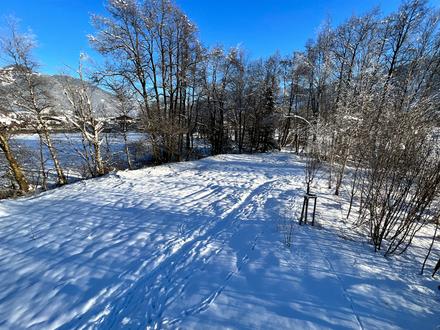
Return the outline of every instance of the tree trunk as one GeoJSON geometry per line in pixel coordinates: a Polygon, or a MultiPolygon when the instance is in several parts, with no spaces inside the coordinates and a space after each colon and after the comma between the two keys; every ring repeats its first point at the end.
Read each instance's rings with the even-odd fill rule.
{"type": "MultiPolygon", "coordinates": [[[[47,178],[45,166],[45,162],[43,148],[44,142],[41,135],[39,135],[40,139],[40,156],[42,175],[43,175],[42,188],[44,191],[47,190],[46,181],[47,183],[47,178]]],[[[38,186],[38,180],[36,185],[38,186]]]]}
{"type": "Polygon", "coordinates": [[[101,144],[100,144],[98,132],[95,131],[94,141],[93,145],[95,153],[96,171],[96,173],[98,177],[104,175],[105,173],[105,171],[101,154],[101,144]]]}
{"type": "Polygon", "coordinates": [[[128,144],[127,128],[127,124],[124,119],[123,133],[124,133],[125,150],[127,159],[127,163],[129,168],[129,170],[132,170],[133,169],[130,157],[129,149],[128,144]]]}
{"type": "Polygon", "coordinates": [[[17,161],[13,155],[9,146],[9,145],[8,141],[6,137],[6,133],[4,130],[0,132],[0,147],[3,151],[5,154],[6,158],[10,165],[12,169],[14,176],[15,179],[19,185],[21,191],[26,192],[24,193],[29,192],[30,189],[29,184],[22,172],[17,161]]]}
{"type": "Polygon", "coordinates": [[[38,134],[43,134],[45,139],[45,143],[49,150],[54,163],[55,167],[58,177],[59,182],[57,183],[61,186],[64,185],[68,183],[58,159],[54,148],[53,147],[50,137],[49,131],[47,127],[45,122],[41,116],[40,112],[38,115],[38,120],[40,123],[42,127],[42,132],[38,134]]]}
{"type": "Polygon", "coordinates": [[[332,134],[331,148],[330,151],[330,160],[329,175],[328,188],[331,189],[332,187],[332,173],[334,161],[334,150],[335,138],[335,134],[332,134]]]}
{"type": "Polygon", "coordinates": [[[348,153],[347,154],[342,165],[342,167],[339,174],[336,185],[335,193],[338,197],[340,189],[344,175],[345,171],[345,169],[348,159],[349,156],[348,153]]]}

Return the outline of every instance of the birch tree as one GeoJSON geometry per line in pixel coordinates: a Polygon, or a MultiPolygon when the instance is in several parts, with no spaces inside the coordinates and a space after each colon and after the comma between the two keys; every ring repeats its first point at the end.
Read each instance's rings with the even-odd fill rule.
{"type": "Polygon", "coordinates": [[[90,174],[94,177],[105,175],[105,170],[104,163],[101,152],[101,146],[104,140],[101,136],[105,126],[105,121],[97,116],[97,105],[92,103],[90,95],[93,93],[93,89],[97,87],[85,81],[83,73],[82,64],[84,54],[80,55],[78,70],[68,67],[76,73],[80,81],[79,85],[67,76],[64,76],[63,88],[65,97],[70,105],[70,113],[66,113],[67,120],[76,127],[81,132],[82,140],[82,149],[75,148],[88,167],[90,174]]]}
{"type": "Polygon", "coordinates": [[[39,136],[41,144],[47,147],[49,151],[57,173],[59,185],[67,184],[67,180],[64,174],[55,149],[51,140],[50,131],[48,126],[46,117],[51,109],[53,108],[51,96],[47,90],[43,77],[35,71],[38,67],[38,63],[33,56],[33,51],[36,46],[35,37],[30,30],[26,33],[19,33],[18,19],[11,17],[7,21],[7,27],[0,35],[0,55],[3,61],[12,66],[9,89],[8,94],[8,98],[12,106],[18,113],[29,115],[31,122],[39,136]]]}
{"type": "Polygon", "coordinates": [[[13,129],[14,123],[10,118],[0,118],[0,147],[10,167],[13,177],[19,186],[21,191],[25,193],[30,192],[30,186],[28,181],[24,175],[21,169],[20,165],[11,148],[9,144],[9,132],[13,129]]]}

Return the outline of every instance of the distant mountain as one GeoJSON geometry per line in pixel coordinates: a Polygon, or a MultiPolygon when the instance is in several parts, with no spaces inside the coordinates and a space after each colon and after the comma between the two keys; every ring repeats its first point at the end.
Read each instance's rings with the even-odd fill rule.
{"type": "MultiPolygon", "coordinates": [[[[92,105],[100,117],[114,117],[120,115],[118,111],[118,103],[114,95],[92,84],[88,83],[88,94],[91,100],[92,105]]],[[[56,112],[65,110],[66,109],[70,109],[70,106],[63,91],[63,84],[67,78],[70,84],[76,85],[82,89],[81,80],[73,77],[57,75],[43,75],[51,94],[54,98],[54,104],[56,112]]]]}
{"type": "MultiPolygon", "coordinates": [[[[35,77],[38,78],[38,83],[44,93],[46,93],[51,96],[53,108],[52,113],[58,116],[71,113],[72,109],[65,95],[64,96],[63,85],[66,80],[70,84],[78,87],[78,89],[82,89],[81,80],[70,76],[52,75],[34,73],[35,77]]],[[[88,83],[88,92],[91,102],[99,117],[115,117],[121,115],[118,111],[118,104],[116,98],[109,92],[92,84],[88,83]]],[[[21,75],[19,75],[14,66],[7,66],[0,69],[0,79],[2,88],[7,92],[9,88],[11,88],[10,93],[14,89],[18,89],[16,85],[21,86],[26,90],[26,82],[21,75]]],[[[15,110],[20,111],[20,109],[15,110]]]]}

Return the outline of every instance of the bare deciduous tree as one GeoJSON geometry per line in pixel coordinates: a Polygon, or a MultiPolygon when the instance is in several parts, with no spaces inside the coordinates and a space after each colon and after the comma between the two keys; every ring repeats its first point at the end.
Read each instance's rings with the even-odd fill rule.
{"type": "Polygon", "coordinates": [[[10,70],[7,71],[10,75],[9,79],[8,98],[13,108],[22,116],[26,115],[30,116],[29,120],[34,127],[40,138],[40,143],[48,148],[52,158],[58,177],[58,184],[61,185],[67,184],[67,180],[64,174],[55,149],[51,140],[50,131],[46,117],[52,108],[52,98],[47,89],[43,77],[34,71],[38,68],[38,63],[34,58],[32,52],[36,46],[35,37],[29,30],[27,33],[19,33],[18,20],[11,16],[6,23],[7,27],[0,35],[0,55],[3,61],[11,65],[10,70]]]}
{"type": "Polygon", "coordinates": [[[200,54],[202,48],[196,37],[198,29],[175,4],[168,0],[138,2],[134,0],[124,1],[111,0],[106,8],[110,16],[92,15],[92,24],[97,32],[95,36],[89,36],[89,40],[94,49],[104,56],[105,61],[95,75],[96,79],[101,80],[111,77],[124,81],[135,94],[144,118],[144,127],[153,147],[153,155],[157,163],[183,159],[183,142],[184,134],[188,134],[188,126],[192,124],[184,121],[188,117],[190,95],[194,88],[189,82],[194,73],[194,68],[201,59],[200,54]]]}
{"type": "Polygon", "coordinates": [[[30,186],[28,181],[21,170],[19,163],[14,156],[12,151],[9,145],[9,141],[8,132],[10,128],[11,124],[5,124],[1,123],[0,126],[0,147],[4,154],[8,162],[14,177],[19,186],[21,191],[25,193],[29,192],[30,186]]]}
{"type": "Polygon", "coordinates": [[[90,97],[91,89],[97,88],[84,80],[82,68],[82,61],[85,54],[80,54],[78,71],[69,67],[73,71],[79,76],[80,85],[76,84],[76,81],[72,80],[67,76],[64,76],[63,86],[64,94],[70,105],[71,112],[66,114],[68,121],[76,127],[81,132],[82,138],[82,150],[76,149],[88,167],[90,174],[94,177],[105,175],[105,169],[101,151],[101,146],[104,139],[100,136],[104,129],[105,125],[105,121],[97,116],[97,105],[93,105],[90,97]]]}

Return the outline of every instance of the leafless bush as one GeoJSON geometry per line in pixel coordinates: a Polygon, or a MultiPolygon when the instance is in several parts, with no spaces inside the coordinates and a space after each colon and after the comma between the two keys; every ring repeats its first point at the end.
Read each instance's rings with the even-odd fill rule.
{"type": "Polygon", "coordinates": [[[278,222],[276,223],[277,231],[282,230],[286,246],[290,247],[294,231],[295,221],[298,212],[298,208],[296,203],[291,206],[284,208],[278,212],[278,222]]]}
{"type": "Polygon", "coordinates": [[[138,167],[142,164],[146,162],[148,159],[149,151],[150,153],[148,142],[145,138],[128,142],[128,146],[130,154],[134,159],[134,164],[138,167]]]}
{"type": "Polygon", "coordinates": [[[382,117],[380,129],[377,129],[373,137],[375,143],[370,143],[369,155],[366,159],[365,183],[362,193],[362,208],[357,224],[367,226],[376,251],[385,249],[385,256],[394,253],[402,253],[408,248],[417,232],[426,224],[430,217],[429,210],[439,193],[440,189],[440,156],[436,141],[431,140],[433,135],[432,119],[422,110],[412,108],[412,112],[403,113],[396,111],[390,111],[382,117]]]}

